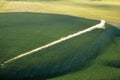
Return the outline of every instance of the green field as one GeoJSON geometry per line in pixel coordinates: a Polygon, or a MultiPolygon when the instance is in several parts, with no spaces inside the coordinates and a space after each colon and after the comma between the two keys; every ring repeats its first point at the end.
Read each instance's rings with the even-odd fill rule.
{"type": "Polygon", "coordinates": [[[120,21],[120,0],[62,0],[0,0],[0,80],[120,80],[120,21]],[[105,26],[107,29],[96,29],[92,31],[85,33],[81,35],[55,45],[42,50],[7,63],[2,68],[1,64],[8,60],[21,54],[41,46],[45,45],[49,43],[67,36],[95,25],[99,23],[101,19],[107,22],[105,26]]]}
{"type": "MultiPolygon", "coordinates": [[[[120,47],[120,29],[111,25],[107,24],[106,25],[106,29],[97,29],[90,32],[63,42],[43,50],[27,56],[6,64],[4,68],[0,68],[0,80],[13,80],[11,79],[18,80],[49,80],[47,79],[56,80],[79,80],[77,79],[84,80],[120,80],[120,47]]],[[[42,13],[36,13],[17,12],[13,13],[0,13],[0,63],[2,63],[7,60],[25,52],[40,46],[44,45],[53,41],[61,38],[78,31],[86,29],[99,23],[99,21],[95,20],[78,17],[63,15],[54,14],[42,13]]]]}

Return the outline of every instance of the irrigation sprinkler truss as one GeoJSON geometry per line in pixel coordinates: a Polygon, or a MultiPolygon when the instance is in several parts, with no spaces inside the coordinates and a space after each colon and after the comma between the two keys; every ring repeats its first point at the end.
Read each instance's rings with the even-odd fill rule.
{"type": "Polygon", "coordinates": [[[7,60],[0,64],[0,68],[4,68],[6,66],[4,65],[15,60],[23,57],[34,53],[49,47],[62,42],[75,37],[87,32],[89,32],[95,29],[105,29],[105,20],[101,20],[101,22],[100,23],[96,25],[81,31],[79,31],[73,34],[71,34],[67,36],[60,39],[54,41],[50,43],[40,47],[34,49],[24,53],[12,58],[7,60]]]}

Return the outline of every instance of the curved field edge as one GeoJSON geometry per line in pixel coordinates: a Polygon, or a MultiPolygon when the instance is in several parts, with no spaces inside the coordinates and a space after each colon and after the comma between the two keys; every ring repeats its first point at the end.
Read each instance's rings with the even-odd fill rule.
{"type": "MultiPolygon", "coordinates": [[[[116,43],[119,39],[120,30],[108,24],[106,24],[106,29],[104,30],[98,29],[90,32],[83,35],[64,42],[54,46],[31,55],[25,57],[15,61],[6,65],[4,69],[0,69],[0,78],[7,79],[5,80],[12,79],[29,80],[38,79],[43,80],[67,74],[73,74],[80,71],[81,72],[88,69],[92,66],[94,66],[95,61],[98,65],[103,66],[109,66],[108,62],[110,63],[110,61],[106,62],[102,61],[103,59],[99,60],[99,56],[103,55],[106,49],[112,44],[114,44],[114,40],[116,43]],[[99,64],[96,60],[97,58],[99,62],[99,64]]],[[[1,62],[22,53],[23,52],[30,50],[37,47],[41,45],[41,46],[59,38],[70,34],[87,28],[99,23],[99,21],[88,19],[77,17],[62,15],[40,13],[42,14],[34,13],[2,13],[4,14],[0,14],[0,19],[1,17],[0,24],[0,31],[1,35],[0,39],[1,49],[0,57],[1,62]]],[[[107,73],[107,69],[110,69],[111,75],[113,73],[117,74],[117,70],[111,69],[111,65],[110,68],[105,69],[107,73]],[[115,72],[111,72],[112,70],[115,72]]],[[[116,54],[118,53],[114,52],[110,54],[112,58],[113,53],[116,54]]],[[[119,70],[119,66],[113,68],[119,70]]],[[[95,79],[99,79],[101,77],[97,76],[95,79]]],[[[76,78],[78,78],[74,76],[71,80],[76,78]]],[[[117,63],[119,62],[119,58],[118,57],[117,63]]],[[[86,72],[91,73],[91,70],[86,72]]],[[[91,77],[94,79],[94,75],[93,78],[90,74],[90,78],[91,77]]],[[[119,48],[119,43],[117,43],[118,47],[119,48]]],[[[116,74],[116,79],[118,78],[116,74]]],[[[108,74],[106,73],[106,75],[110,75],[108,74]]],[[[114,74],[113,77],[114,79],[114,74]]],[[[64,77],[63,80],[65,79],[64,77]]],[[[70,78],[65,78],[68,79],[70,78]]],[[[119,53],[119,49],[118,50],[119,53]]]]}
{"type": "MultiPolygon", "coordinates": [[[[1,48],[1,51],[5,51],[7,53],[1,53],[4,54],[9,54],[8,57],[9,58],[10,58],[10,54],[15,54],[14,56],[30,50],[35,48],[41,46],[58,39],[62,37],[64,37],[68,35],[87,28],[97,24],[100,21],[97,21],[89,19],[82,18],[70,16],[62,15],[53,14],[41,13],[42,14],[36,13],[26,13],[22,12],[24,13],[1,13],[0,16],[1,20],[0,21],[0,32],[1,34],[0,39],[1,45],[3,48],[1,48]],[[28,45],[35,45],[34,47],[30,47],[32,46],[26,47],[25,46],[28,45]],[[22,52],[21,53],[21,49],[17,48],[18,47],[22,48],[22,52]],[[5,48],[6,46],[7,50],[4,50],[4,46],[5,48]],[[13,47],[13,49],[9,49],[12,47],[13,47]],[[88,22],[88,24],[85,23],[88,22]],[[23,49],[25,48],[26,50],[23,49]],[[38,37],[40,38],[37,38],[38,37]],[[34,42],[36,43],[33,43],[34,42]],[[7,47],[8,46],[10,47],[7,47]]],[[[2,60],[2,56],[1,55],[1,60],[2,60]]],[[[7,60],[7,55],[6,58],[7,60]]],[[[2,62],[4,61],[0,61],[2,62]]],[[[4,59],[5,61],[5,58],[4,59]]]]}
{"type": "Polygon", "coordinates": [[[116,39],[112,41],[114,42],[110,44],[109,47],[105,48],[102,53],[101,55],[97,56],[98,57],[94,60],[92,65],[86,69],[84,69],[84,70],[73,73],[66,75],[58,77],[51,79],[48,80],[75,80],[73,79],[78,80],[76,79],[85,80],[91,80],[89,79],[94,80],[120,80],[120,53],[119,55],[120,51],[119,49],[120,47],[120,38],[116,38],[116,39]]]}
{"type": "Polygon", "coordinates": [[[46,13],[63,14],[70,15],[74,16],[83,17],[94,19],[95,19],[99,20],[104,19],[111,24],[115,25],[119,27],[120,25],[120,15],[119,17],[120,9],[119,11],[120,7],[120,6],[119,2],[113,1],[109,3],[109,1],[107,2],[103,0],[104,1],[79,1],[67,0],[51,1],[45,1],[31,2],[27,1],[29,2],[20,1],[5,1],[5,4],[0,8],[0,12],[2,13],[7,12],[33,12],[42,13],[40,12],[46,13]]]}

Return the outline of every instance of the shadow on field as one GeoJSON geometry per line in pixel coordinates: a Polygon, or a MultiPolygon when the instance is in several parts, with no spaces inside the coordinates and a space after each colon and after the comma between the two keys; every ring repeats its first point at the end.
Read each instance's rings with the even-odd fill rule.
{"type": "MultiPolygon", "coordinates": [[[[35,54],[30,56],[26,56],[25,58],[20,59],[17,61],[7,64],[5,68],[1,69],[0,70],[0,80],[13,80],[11,79],[18,80],[44,80],[55,77],[71,73],[79,71],[85,69],[90,66],[92,65],[92,63],[97,56],[101,54],[102,54],[102,50],[106,47],[110,45],[109,44],[114,42],[114,40],[116,37],[120,37],[120,30],[108,24],[106,24],[106,28],[105,30],[99,29],[94,30],[88,33],[86,33],[82,35],[56,45],[42,51],[41,52],[42,53],[41,55],[39,51],[35,54]]],[[[87,22],[90,24],[89,21],[92,21],[92,20],[81,18],[77,19],[78,20],[83,21],[83,25],[88,25],[87,22]]],[[[61,16],[59,17],[57,15],[53,16],[54,15],[50,16],[53,17],[57,16],[57,17],[55,20],[56,22],[57,18],[61,19],[62,19],[61,16]]],[[[98,21],[95,22],[93,19],[93,22],[97,23],[98,21]]],[[[69,18],[67,17],[67,20],[71,19],[69,18]]],[[[110,63],[106,65],[111,65],[111,63],[110,63]]],[[[115,66],[116,68],[115,64],[111,66],[115,66]]],[[[39,23],[38,19],[36,18],[38,22],[39,23]]],[[[49,14],[47,14],[48,17],[49,14]]],[[[74,21],[72,18],[71,18],[73,21],[74,21]]],[[[36,22],[37,21],[33,22],[36,23],[36,22]]],[[[91,23],[90,27],[92,25],[91,23]]],[[[119,66],[119,65],[117,66],[118,68],[119,66]]],[[[83,29],[86,27],[82,28],[83,29]]]]}
{"type": "Polygon", "coordinates": [[[118,61],[111,61],[104,63],[107,67],[108,66],[116,68],[120,68],[120,60],[116,60],[118,61]]]}

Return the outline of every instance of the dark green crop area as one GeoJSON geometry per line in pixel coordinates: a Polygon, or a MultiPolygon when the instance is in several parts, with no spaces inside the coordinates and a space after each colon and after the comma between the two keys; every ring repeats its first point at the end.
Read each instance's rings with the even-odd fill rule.
{"type": "MultiPolygon", "coordinates": [[[[120,78],[120,45],[120,30],[113,26],[108,24],[106,24],[106,29],[97,29],[79,36],[63,42],[42,50],[40,51],[26,56],[9,63],[5,64],[5,68],[0,68],[0,80],[45,80],[53,78],[56,80],[79,80],[77,79],[86,80],[119,80],[120,78]],[[107,76],[112,75],[109,77],[107,76]]],[[[28,51],[44,45],[61,38],[73,33],[80,31],[95,25],[99,23],[99,22],[100,21],[83,18],[64,15],[51,14],[43,13],[0,13],[0,63],[4,63],[3,62],[18,55],[28,51]]]]}

